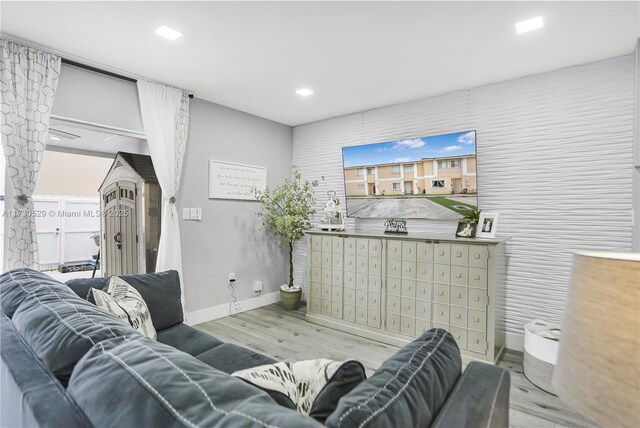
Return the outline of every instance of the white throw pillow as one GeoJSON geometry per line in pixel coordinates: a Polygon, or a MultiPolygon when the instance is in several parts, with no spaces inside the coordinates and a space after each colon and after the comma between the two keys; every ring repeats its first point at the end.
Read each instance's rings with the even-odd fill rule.
{"type": "Polygon", "coordinates": [[[158,337],[152,322],[151,316],[147,305],[138,291],[122,279],[116,276],[110,278],[106,292],[96,289],[92,290],[94,299],[97,306],[113,314],[142,334],[154,340],[158,337]]]}

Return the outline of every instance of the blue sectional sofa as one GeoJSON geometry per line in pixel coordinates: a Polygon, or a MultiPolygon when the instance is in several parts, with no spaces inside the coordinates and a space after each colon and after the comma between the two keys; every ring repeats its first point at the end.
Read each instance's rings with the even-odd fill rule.
{"type": "Polygon", "coordinates": [[[228,344],[183,323],[179,279],[175,272],[124,277],[146,299],[157,334],[157,342],[143,336],[86,300],[89,289],[106,286],[106,279],[82,280],[62,284],[41,273],[26,268],[5,272],[0,278],[0,394],[0,427],[220,427],[421,427],[508,426],[509,373],[489,364],[472,363],[461,373],[460,353],[452,336],[443,330],[431,330],[383,363],[377,372],[337,399],[335,409],[320,421],[280,405],[266,392],[231,375],[233,371],[275,362],[271,358],[232,344],[228,344]]]}

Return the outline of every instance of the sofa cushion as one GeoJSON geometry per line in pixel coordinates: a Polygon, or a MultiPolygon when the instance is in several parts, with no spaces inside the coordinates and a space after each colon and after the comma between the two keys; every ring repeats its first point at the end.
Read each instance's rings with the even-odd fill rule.
{"type": "Polygon", "coordinates": [[[15,269],[4,273],[0,277],[0,306],[5,315],[11,318],[22,302],[36,296],[41,296],[50,294],[55,290],[58,294],[66,296],[74,296],[67,287],[45,274],[31,269],[15,269]]]}
{"type": "Polygon", "coordinates": [[[134,338],[117,338],[101,342],[91,349],[77,365],[69,382],[68,392],[96,427],[228,427],[265,427],[270,426],[293,427],[321,427],[317,422],[294,411],[280,407],[265,393],[241,381],[212,368],[192,357],[171,347],[139,335],[134,338]]]}
{"type": "MultiPolygon", "coordinates": [[[[180,323],[184,321],[181,299],[180,279],[177,271],[172,270],[163,272],[124,276],[120,277],[139,292],[149,308],[154,328],[159,331],[180,323]]],[[[107,287],[109,278],[92,278],[88,279],[71,279],[65,283],[81,298],[87,299],[91,288],[97,288],[103,290],[107,287]]]]}
{"type": "Polygon", "coordinates": [[[103,340],[119,336],[138,335],[137,332],[114,316],[81,299],[74,294],[70,296],[64,296],[52,291],[51,294],[25,301],[14,314],[12,321],[16,329],[31,349],[64,385],[72,372],[73,367],[94,344],[103,340]]]}
{"type": "Polygon", "coordinates": [[[98,289],[92,289],[91,295],[93,296],[97,306],[115,315],[124,323],[129,325],[140,333],[152,339],[156,339],[157,334],[152,322],[148,307],[138,291],[119,277],[115,276],[110,278],[106,291],[102,291],[98,289]]]}
{"type": "Polygon", "coordinates": [[[459,349],[453,337],[443,329],[433,329],[424,333],[421,337],[404,347],[388,360],[368,379],[362,382],[348,394],[341,398],[335,412],[330,415],[326,421],[328,427],[346,427],[361,426],[387,428],[392,426],[403,427],[426,427],[430,425],[455,384],[461,372],[461,361],[459,349]]]}
{"type": "Polygon", "coordinates": [[[224,343],[220,340],[208,334],[190,326],[182,323],[158,332],[157,341],[169,345],[189,354],[193,356],[203,353],[224,343]]]}
{"type": "Polygon", "coordinates": [[[241,370],[263,365],[276,363],[276,360],[242,347],[228,343],[223,344],[203,353],[196,355],[196,358],[212,367],[229,374],[241,370]]]}

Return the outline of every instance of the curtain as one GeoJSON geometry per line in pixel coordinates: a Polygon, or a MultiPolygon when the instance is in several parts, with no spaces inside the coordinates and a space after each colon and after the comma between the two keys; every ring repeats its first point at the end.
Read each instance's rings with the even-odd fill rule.
{"type": "Polygon", "coordinates": [[[61,60],[58,56],[33,48],[2,39],[1,43],[0,70],[0,96],[1,114],[0,129],[6,163],[6,168],[14,194],[13,210],[8,213],[9,224],[4,257],[4,270],[22,267],[38,269],[38,248],[32,197],[47,141],[50,116],[60,72],[61,60]]]}
{"type": "Polygon", "coordinates": [[[163,209],[160,240],[156,266],[156,272],[172,269],[177,270],[181,279],[183,309],[185,303],[184,294],[179,219],[176,204],[176,196],[178,192],[187,137],[189,118],[189,95],[184,91],[157,83],[138,79],[137,83],[143,123],[151,156],[156,174],[163,193],[163,209]]]}

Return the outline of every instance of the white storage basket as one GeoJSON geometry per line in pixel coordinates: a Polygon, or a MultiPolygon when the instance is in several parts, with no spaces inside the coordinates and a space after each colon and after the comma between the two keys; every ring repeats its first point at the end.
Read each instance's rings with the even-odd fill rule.
{"type": "Polygon", "coordinates": [[[525,325],[524,355],[524,359],[523,363],[525,376],[535,385],[548,392],[554,394],[551,381],[556,363],[558,351],[560,335],[560,326],[552,324],[542,320],[536,319],[525,325]]]}

